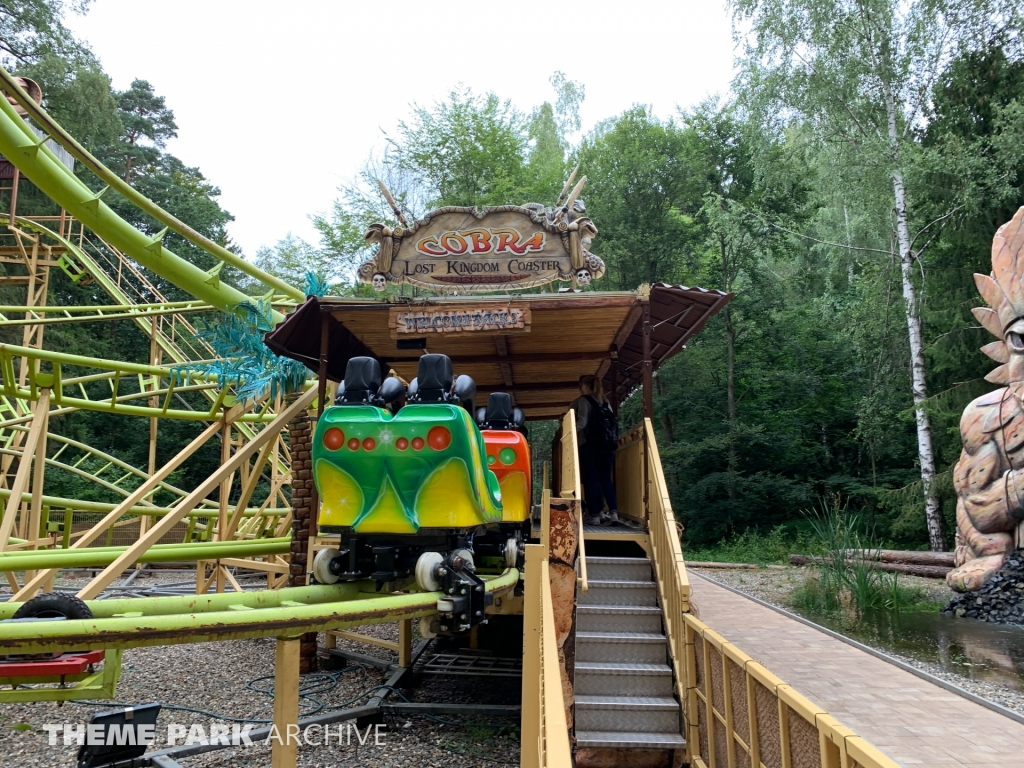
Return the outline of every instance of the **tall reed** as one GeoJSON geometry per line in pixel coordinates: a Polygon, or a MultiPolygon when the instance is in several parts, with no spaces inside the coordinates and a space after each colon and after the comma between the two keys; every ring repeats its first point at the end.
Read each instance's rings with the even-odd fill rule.
{"type": "Polygon", "coordinates": [[[817,575],[809,578],[791,594],[792,605],[809,612],[829,612],[846,609],[858,612],[870,609],[902,609],[918,601],[921,596],[921,589],[900,585],[897,574],[884,572],[871,567],[872,547],[865,547],[861,532],[863,528],[861,515],[849,511],[847,504],[837,495],[819,499],[817,507],[804,512],[823,552],[817,575]]]}

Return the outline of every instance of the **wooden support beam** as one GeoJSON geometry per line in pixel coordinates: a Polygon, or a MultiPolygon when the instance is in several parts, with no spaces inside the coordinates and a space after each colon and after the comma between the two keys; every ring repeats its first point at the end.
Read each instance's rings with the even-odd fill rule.
{"type": "Polygon", "coordinates": [[[266,444],[261,450],[250,474],[242,489],[241,494],[227,526],[223,539],[228,540],[233,538],[243,514],[260,480],[262,468],[266,463],[280,438],[278,437],[266,444]]]}
{"type": "Polygon", "coordinates": [[[158,522],[142,537],[77,593],[81,600],[93,599],[116,579],[123,570],[134,563],[142,553],[158,541],[217,487],[225,476],[229,475],[278,433],[295,416],[305,411],[315,398],[317,393],[315,389],[310,389],[283,411],[240,450],[190,494],[180,501],[175,508],[158,522]]]}
{"type": "MultiPolygon", "coordinates": [[[[278,638],[276,642],[273,719],[278,738],[271,736],[272,746],[272,756],[271,768],[296,768],[298,740],[299,680],[300,638],[278,638]]],[[[312,390],[315,397],[316,390],[312,390]]]]}
{"type": "MultiPolygon", "coordinates": [[[[26,538],[32,542],[40,536],[43,487],[45,473],[49,411],[48,406],[43,413],[43,422],[33,460],[32,486],[28,527],[26,538]]],[[[25,571],[24,577],[27,581],[36,575],[34,570],[25,571]]],[[[31,544],[30,549],[38,549],[38,544],[31,544]]],[[[23,456],[23,460],[27,457],[23,456]]]]}
{"type": "Polygon", "coordinates": [[[642,365],[643,397],[643,409],[645,418],[654,419],[653,397],[653,365],[651,357],[651,338],[650,305],[647,301],[643,306],[643,361],[642,365]]]}
{"type": "MultiPolygon", "coordinates": [[[[90,529],[78,537],[72,548],[86,547],[102,535],[124,515],[158,487],[160,483],[197,450],[216,434],[220,428],[220,423],[213,423],[175,456],[120,503],[90,529]]],[[[25,601],[32,597],[44,582],[46,577],[51,577],[60,569],[46,569],[27,581],[24,587],[13,596],[12,601],[25,601]]],[[[241,415],[242,411],[238,408],[237,415],[241,415]]],[[[139,539],[146,537],[144,532],[139,539]]]]}
{"type": "Polygon", "coordinates": [[[330,318],[329,314],[323,314],[321,318],[320,353],[319,352],[317,390],[318,394],[317,411],[317,416],[321,415],[327,405],[326,400],[328,380],[327,376],[330,328],[330,318]]]}
{"type": "MultiPolygon", "coordinates": [[[[508,362],[499,362],[499,366],[505,387],[512,388],[514,383],[511,364],[508,362]]],[[[503,335],[494,336],[496,349],[499,358],[508,358],[508,351],[507,338],[503,335]]]]}
{"type": "MultiPolygon", "coordinates": [[[[218,507],[216,540],[224,541],[228,525],[228,501],[233,481],[233,473],[229,473],[220,484],[218,496],[218,507]]],[[[231,425],[224,414],[221,420],[221,441],[220,460],[221,466],[225,465],[230,457],[231,439],[231,425]]],[[[216,591],[221,594],[225,589],[224,571],[218,560],[216,568],[216,591]]]]}
{"type": "MultiPolygon", "coordinates": [[[[496,354],[490,355],[449,355],[454,365],[504,363],[516,364],[521,363],[555,363],[595,361],[607,358],[608,350],[597,350],[584,352],[540,353],[509,354],[506,358],[496,354]]],[[[418,363],[419,357],[396,357],[386,356],[386,362],[396,364],[409,364],[418,363]]]]}
{"type": "MultiPolygon", "coordinates": [[[[32,458],[43,433],[48,416],[50,396],[50,390],[46,388],[40,390],[39,398],[33,411],[33,416],[29,431],[22,447],[22,454],[18,469],[13,482],[0,528],[0,552],[7,549],[23,494],[28,487],[33,462],[32,458]]],[[[33,536],[25,538],[36,538],[33,536]]]]}
{"type": "Polygon", "coordinates": [[[335,630],[328,633],[336,638],[340,638],[355,642],[364,643],[396,652],[400,652],[400,644],[395,642],[361,634],[353,631],[339,630],[335,630]]]}
{"type": "Polygon", "coordinates": [[[281,574],[288,573],[289,567],[287,563],[283,562],[271,562],[252,559],[238,558],[222,558],[220,561],[223,566],[243,568],[271,573],[281,574]]]}
{"type": "MultiPolygon", "coordinates": [[[[639,306],[635,306],[627,316],[622,325],[617,333],[613,343],[615,349],[620,350],[624,347],[632,332],[635,328],[643,313],[643,306],[639,306]]],[[[597,374],[598,378],[603,378],[607,372],[610,365],[612,365],[616,362],[610,358],[602,363],[598,370],[597,374]]],[[[644,306],[650,306],[646,303],[644,306]]]]}
{"type": "Polygon", "coordinates": [[[412,664],[412,619],[400,619],[398,623],[399,634],[398,647],[399,660],[398,661],[399,666],[403,668],[409,668],[412,664]]]}

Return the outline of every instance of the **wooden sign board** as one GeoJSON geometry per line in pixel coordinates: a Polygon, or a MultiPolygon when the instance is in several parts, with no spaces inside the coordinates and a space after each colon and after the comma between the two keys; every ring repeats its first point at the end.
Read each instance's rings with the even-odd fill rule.
{"type": "Polygon", "coordinates": [[[389,313],[389,324],[393,339],[406,335],[422,335],[432,333],[462,333],[485,332],[497,333],[512,332],[529,332],[531,317],[529,306],[513,304],[478,304],[472,305],[437,307],[393,307],[389,313]]]}
{"type": "Polygon", "coordinates": [[[539,205],[528,207],[510,205],[484,208],[448,207],[433,212],[409,227],[390,227],[375,223],[366,234],[366,241],[380,245],[373,259],[361,265],[358,271],[359,279],[382,292],[388,283],[407,283],[441,292],[456,293],[520,290],[560,280],[583,286],[605,274],[603,260],[586,250],[597,231],[590,219],[569,213],[560,215],[539,205]]]}

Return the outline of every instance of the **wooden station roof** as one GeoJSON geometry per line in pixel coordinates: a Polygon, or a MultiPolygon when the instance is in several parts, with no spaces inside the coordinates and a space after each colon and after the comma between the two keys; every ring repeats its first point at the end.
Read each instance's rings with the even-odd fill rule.
{"type": "Polygon", "coordinates": [[[509,392],[530,419],[558,418],[578,394],[578,378],[587,374],[600,376],[612,401],[620,402],[642,382],[644,307],[649,307],[651,358],[654,370],[675,354],[733,297],[720,291],[659,284],[629,292],[540,293],[511,296],[463,296],[381,300],[337,297],[310,297],[264,338],[273,352],[300,361],[316,373],[319,368],[323,337],[326,330],[327,378],[340,382],[349,358],[362,355],[378,358],[385,376],[390,367],[408,381],[416,376],[419,356],[425,352],[445,354],[452,359],[455,375],[468,374],[477,382],[477,405],[483,405],[492,391],[509,392]],[[394,310],[501,309],[511,306],[529,308],[529,329],[502,331],[462,331],[401,334],[403,338],[425,339],[425,349],[401,349],[390,321],[394,310]]]}

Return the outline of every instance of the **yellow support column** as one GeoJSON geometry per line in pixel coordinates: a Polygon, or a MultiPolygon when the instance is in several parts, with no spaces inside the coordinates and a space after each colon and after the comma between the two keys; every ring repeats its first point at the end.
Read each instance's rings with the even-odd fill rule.
{"type": "Polygon", "coordinates": [[[295,768],[297,763],[298,731],[300,638],[278,638],[276,642],[273,723],[279,738],[272,738],[272,757],[271,768],[295,768]]]}
{"type": "Polygon", "coordinates": [[[398,652],[399,656],[398,663],[400,667],[407,668],[411,666],[412,662],[412,619],[403,619],[398,621],[398,627],[399,633],[398,644],[399,648],[398,652]]]}

